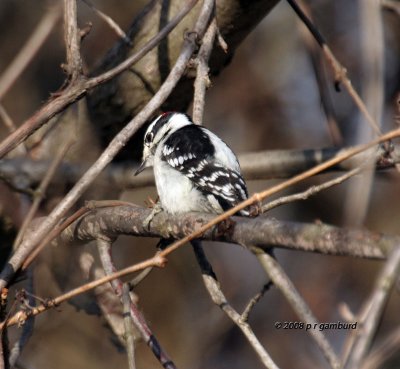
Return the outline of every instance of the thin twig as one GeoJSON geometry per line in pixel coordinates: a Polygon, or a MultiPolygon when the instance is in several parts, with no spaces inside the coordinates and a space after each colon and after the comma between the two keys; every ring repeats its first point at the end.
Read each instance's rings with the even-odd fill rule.
{"type": "Polygon", "coordinates": [[[377,369],[385,367],[383,364],[399,352],[400,342],[400,327],[396,327],[379,345],[379,346],[368,355],[362,364],[361,369],[377,369]]]}
{"type": "Polygon", "coordinates": [[[209,262],[199,241],[194,241],[192,244],[196,258],[201,270],[204,284],[213,302],[223,310],[226,314],[238,327],[242,332],[257,355],[265,367],[269,369],[279,369],[260,342],[249,325],[246,320],[243,320],[241,315],[230,305],[221,289],[211,265],[209,262]]]}
{"type": "Polygon", "coordinates": [[[97,15],[104,21],[105,21],[108,26],[123,40],[129,45],[131,45],[131,42],[129,38],[119,25],[109,16],[101,11],[95,7],[91,1],[87,0],[80,0],[82,1],[97,15]]]}
{"type": "Polygon", "coordinates": [[[260,292],[259,292],[252,298],[251,299],[245,308],[241,315],[241,319],[245,322],[247,322],[249,318],[249,316],[252,310],[255,306],[261,299],[268,290],[272,287],[274,282],[270,281],[263,286],[260,292]]]}
{"type": "Polygon", "coordinates": [[[272,209],[282,205],[301,200],[305,200],[321,191],[342,183],[353,176],[359,173],[363,168],[359,167],[352,170],[345,174],[331,180],[325,182],[319,185],[315,185],[302,192],[287,196],[281,197],[262,206],[262,214],[272,209]]]}
{"type": "Polygon", "coordinates": [[[2,104],[0,104],[0,117],[4,123],[9,132],[13,132],[15,131],[17,127],[15,125],[13,121],[2,104]]]}
{"type": "MultiPolygon", "coordinates": [[[[383,31],[383,18],[382,9],[379,1],[373,0],[364,0],[359,5],[359,31],[361,44],[359,54],[359,72],[362,77],[360,84],[360,94],[369,112],[377,124],[380,124],[383,116],[384,106],[384,78],[384,63],[385,46],[383,31]]],[[[346,190],[346,196],[344,200],[344,212],[343,223],[349,225],[358,227],[363,225],[369,208],[374,179],[374,160],[370,158],[368,167],[362,174],[350,182],[346,190]]],[[[364,142],[374,137],[373,133],[365,123],[365,119],[363,115],[359,113],[358,122],[354,134],[355,142],[364,142]]]]}
{"type": "Polygon", "coordinates": [[[382,134],[379,125],[371,115],[365,105],[361,98],[355,90],[350,80],[347,75],[347,71],[339,62],[332,51],[327,44],[324,38],[317,28],[312,23],[308,17],[304,13],[297,4],[295,0],[286,0],[290,5],[309,30],[322,49],[323,53],[332,69],[335,77],[335,85],[343,84],[352,98],[353,100],[364,116],[374,132],[378,137],[382,134]]]}
{"type": "MultiPolygon", "coordinates": [[[[314,315],[289,278],[273,256],[270,255],[263,250],[257,247],[249,246],[250,250],[255,254],[266,273],[274,284],[283,294],[301,321],[307,324],[310,324],[311,327],[318,326],[318,322],[314,315]]],[[[333,349],[323,333],[319,330],[315,329],[309,329],[308,331],[315,342],[322,352],[332,368],[339,369],[339,361],[333,349]]]]}
{"type": "Polygon", "coordinates": [[[48,187],[56,171],[62,160],[74,142],[70,139],[61,149],[56,155],[50,165],[47,172],[42,181],[37,189],[34,193],[34,200],[28,212],[14,241],[13,248],[16,249],[20,243],[30,223],[35,216],[41,202],[44,197],[48,187]]]}
{"type": "Polygon", "coordinates": [[[66,71],[70,80],[74,81],[81,77],[82,73],[82,61],[80,53],[80,35],[77,23],[77,7],[76,0],[64,0],[64,33],[66,49],[66,65],[63,66],[66,71]]]}
{"type": "Polygon", "coordinates": [[[136,369],[135,358],[135,341],[132,318],[130,314],[130,307],[131,301],[129,288],[128,284],[124,283],[122,290],[123,314],[124,318],[125,338],[127,354],[128,358],[128,369],[136,369]]]}
{"type": "MultiPolygon", "coordinates": [[[[9,365],[9,358],[8,333],[6,327],[5,329],[0,329],[0,369],[8,369],[9,365]]],[[[7,311],[7,304],[9,296],[9,292],[7,288],[0,289],[0,321],[5,322],[9,319],[13,307],[7,311]]]]}
{"type": "Polygon", "coordinates": [[[71,290],[53,299],[51,299],[39,305],[28,313],[22,309],[8,319],[0,323],[0,331],[7,327],[19,324],[23,324],[29,317],[37,315],[51,308],[55,307],[68,300],[74,297],[87,292],[96,288],[115,279],[123,277],[144,269],[151,266],[158,267],[165,267],[166,260],[163,256],[159,255],[142,262],[138,263],[132,266],[122,269],[119,271],[105,276],[71,290]]]}
{"type": "Polygon", "coordinates": [[[153,269],[153,267],[148,267],[150,268],[147,268],[142,271],[136,276],[128,283],[130,290],[132,290],[142,282],[150,273],[153,269]]]}
{"type": "MultiPolygon", "coordinates": [[[[17,128],[14,123],[12,119],[9,115],[6,110],[2,104],[0,104],[0,117],[4,123],[4,124],[10,133],[14,132],[17,128]]],[[[21,145],[16,148],[16,152],[22,156],[24,156],[28,151],[24,142],[23,145],[21,145]]]]}
{"type": "MultiPolygon", "coordinates": [[[[155,356],[160,362],[165,369],[176,369],[175,365],[162,348],[155,336],[152,332],[144,317],[135,303],[130,298],[129,292],[128,297],[130,301],[129,306],[129,311],[132,318],[133,322],[141,334],[142,338],[150,348],[155,356]]],[[[116,272],[111,256],[111,249],[112,241],[103,238],[97,240],[97,245],[102,265],[106,275],[110,275],[116,272]]],[[[121,279],[114,279],[110,282],[116,295],[120,297],[122,303],[123,297],[123,285],[121,279]]]]}
{"type": "Polygon", "coordinates": [[[398,1],[390,0],[381,0],[382,5],[384,8],[395,12],[400,16],[400,5],[398,1]]]}
{"type": "MultiPolygon", "coordinates": [[[[21,335],[17,342],[14,345],[10,352],[10,367],[14,367],[24,348],[28,342],[31,337],[33,333],[35,318],[34,316],[28,318],[23,327],[21,335]]],[[[36,300],[34,294],[34,275],[32,270],[27,270],[27,294],[28,304],[29,309],[36,307],[36,300]]]]}
{"type": "MultiPolygon", "coordinates": [[[[328,80],[327,75],[321,54],[317,44],[314,41],[312,34],[305,28],[301,26],[300,32],[312,64],[315,77],[318,86],[318,90],[322,107],[326,117],[326,122],[329,134],[332,142],[335,146],[339,146],[343,145],[343,137],[338,124],[337,119],[330,92],[328,88],[328,80]]],[[[302,0],[297,0],[307,16],[312,20],[310,8],[309,4],[302,0]]]]}
{"type": "MultiPolygon", "coordinates": [[[[170,94],[186,70],[186,66],[197,47],[196,40],[187,38],[184,43],[183,49],[170,73],[165,81],[158,91],[147,104],[114,138],[96,161],[61,201],[38,227],[36,231],[29,240],[22,241],[20,249],[21,253],[17,256],[13,255],[8,264],[10,268],[3,270],[0,276],[0,288],[4,287],[8,281],[34,247],[43,239],[73,205],[101,172],[125,145],[132,136],[162,104],[170,94]]],[[[202,8],[194,29],[193,35],[202,36],[204,33],[212,12],[213,6],[213,1],[207,0],[203,4],[202,8]]]]}
{"type": "Polygon", "coordinates": [[[70,225],[85,214],[95,208],[108,207],[118,206],[130,204],[126,202],[118,200],[103,200],[101,201],[89,201],[82,207],[77,211],[66,219],[59,225],[54,228],[49,234],[45,236],[41,242],[26,258],[21,267],[22,270],[26,270],[29,266],[43,249],[47,245],[64,230],[70,225]]]}
{"type": "Polygon", "coordinates": [[[61,14],[61,8],[59,4],[57,4],[50,8],[40,21],[38,25],[30,37],[14,59],[9,63],[9,67],[4,71],[0,77],[0,101],[5,94],[6,94],[23,71],[30,62],[49,35],[56,24],[61,14]]]}
{"type": "Polygon", "coordinates": [[[211,82],[209,78],[209,70],[208,61],[212,51],[217,30],[216,18],[214,17],[207,30],[202,40],[202,44],[196,59],[197,67],[196,78],[194,84],[193,114],[193,122],[197,124],[201,125],[203,121],[203,116],[206,90],[210,86],[211,82]]]}
{"type": "Polygon", "coordinates": [[[383,310],[387,302],[400,270],[400,245],[398,245],[390,254],[381,272],[376,281],[374,289],[370,297],[365,305],[369,307],[368,311],[364,319],[360,323],[360,327],[356,333],[356,338],[348,358],[343,361],[343,368],[348,369],[354,369],[359,368],[365,357],[372,341],[381,318],[383,310]]]}

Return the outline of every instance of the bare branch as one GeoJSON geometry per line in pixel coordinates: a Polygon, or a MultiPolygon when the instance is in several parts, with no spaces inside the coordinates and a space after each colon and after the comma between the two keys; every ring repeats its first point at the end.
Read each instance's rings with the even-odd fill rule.
{"type": "MultiPolygon", "coordinates": [[[[7,330],[2,327],[0,330],[0,369],[9,369],[9,352],[7,330]]],[[[4,288],[0,290],[0,321],[5,321],[9,318],[10,312],[7,313],[8,288],[4,288]]]]}
{"type": "Polygon", "coordinates": [[[377,369],[382,368],[384,363],[390,359],[393,355],[397,354],[400,346],[400,327],[397,327],[381,342],[377,348],[370,353],[362,363],[362,369],[377,369]]]}
{"type": "Polygon", "coordinates": [[[397,2],[399,1],[391,0],[382,0],[381,2],[383,7],[387,9],[396,12],[399,16],[400,14],[400,4],[397,2]]]}
{"type": "MultiPolygon", "coordinates": [[[[2,104],[0,104],[0,117],[4,123],[4,124],[10,133],[14,132],[17,128],[14,123],[12,119],[9,115],[6,110],[2,104]]],[[[16,153],[22,155],[20,156],[24,156],[28,151],[25,145],[21,145],[16,148],[16,153]]]]}
{"type": "MultiPolygon", "coordinates": [[[[109,207],[117,206],[126,205],[127,203],[123,201],[113,200],[102,200],[104,201],[88,202],[81,208],[54,228],[50,233],[46,235],[36,248],[27,256],[21,267],[22,270],[26,270],[36,257],[43,249],[46,246],[57,236],[71,224],[77,220],[85,214],[94,208],[109,207]]],[[[21,252],[24,253],[24,250],[21,252]]]]}
{"type": "MultiPolygon", "coordinates": [[[[14,345],[10,352],[10,366],[13,367],[16,365],[17,361],[26,345],[31,337],[33,333],[35,318],[34,316],[28,318],[23,327],[21,335],[17,342],[14,345]]],[[[34,278],[33,271],[29,270],[27,273],[28,277],[27,291],[27,297],[29,308],[34,308],[36,305],[36,300],[34,296],[34,278]]]]}
{"type": "Polygon", "coordinates": [[[35,316],[51,308],[53,308],[66,301],[74,297],[94,289],[104,284],[121,277],[126,276],[141,270],[145,269],[150,266],[161,267],[165,266],[165,260],[162,256],[157,256],[114,273],[100,278],[76,288],[53,299],[51,299],[30,310],[29,314],[24,310],[18,311],[15,315],[8,319],[4,320],[0,324],[0,332],[7,327],[18,324],[22,324],[30,317],[35,316]]]}
{"type": "Polygon", "coordinates": [[[49,9],[39,22],[38,26],[34,31],[31,36],[14,59],[9,64],[9,66],[0,77],[0,101],[30,62],[49,35],[57,22],[61,14],[61,7],[57,4],[49,9]]]}
{"type": "Polygon", "coordinates": [[[383,310],[388,300],[391,291],[398,276],[400,269],[400,247],[398,244],[388,256],[388,258],[375,284],[375,288],[370,297],[367,304],[368,308],[367,314],[361,323],[361,327],[356,331],[356,339],[352,348],[349,356],[343,364],[343,368],[348,369],[354,369],[359,368],[365,357],[372,341],[381,318],[383,310]]]}
{"type": "Polygon", "coordinates": [[[16,130],[16,127],[13,121],[2,104],[0,104],[0,117],[4,123],[4,124],[10,133],[16,130]]]}
{"type": "Polygon", "coordinates": [[[343,175],[333,179],[325,182],[319,185],[312,186],[305,191],[291,195],[281,197],[262,206],[262,212],[264,213],[272,209],[285,204],[292,202],[301,200],[305,200],[321,191],[331,187],[342,183],[351,177],[359,173],[362,169],[360,166],[343,175]]]}
{"type": "Polygon", "coordinates": [[[73,81],[81,77],[82,71],[82,60],[80,54],[80,36],[78,27],[77,22],[77,7],[76,0],[64,0],[64,31],[66,50],[66,64],[64,67],[67,73],[70,80],[73,81]]]}
{"type": "Polygon", "coordinates": [[[136,369],[135,358],[135,340],[133,328],[133,322],[132,318],[130,314],[130,307],[131,301],[129,287],[127,283],[124,283],[123,286],[122,296],[123,308],[125,335],[126,347],[128,359],[128,369],[136,369]]]}
{"type": "MultiPolygon", "coordinates": [[[[360,30],[360,39],[359,72],[362,77],[360,82],[361,86],[361,95],[366,107],[377,124],[381,124],[384,108],[384,85],[385,75],[384,71],[385,57],[382,11],[381,5],[379,1],[371,0],[366,0],[361,3],[359,8],[360,30]]],[[[374,161],[370,159],[368,167],[362,174],[349,182],[344,203],[344,224],[359,226],[364,223],[369,207],[374,180],[374,161]]],[[[355,142],[364,142],[372,138],[373,134],[365,122],[364,114],[360,114],[358,118],[358,123],[354,134],[355,142]]]]}
{"type": "MultiPolygon", "coordinates": [[[[249,246],[250,249],[258,259],[261,265],[271,280],[278,289],[280,289],[301,321],[307,324],[311,327],[318,326],[318,321],[289,278],[274,257],[260,248],[249,246]]],[[[309,329],[308,331],[322,352],[332,368],[337,369],[339,368],[339,361],[333,349],[323,333],[319,330],[315,329],[309,329]]]]}
{"type": "Polygon", "coordinates": [[[263,286],[260,292],[259,292],[252,298],[250,300],[241,315],[241,319],[246,322],[248,321],[249,317],[250,314],[252,310],[261,299],[268,290],[273,286],[273,282],[271,281],[270,281],[263,286]]]}
{"type": "MultiPolygon", "coordinates": [[[[217,227],[208,230],[201,235],[202,239],[234,243],[243,245],[250,244],[268,250],[273,247],[335,255],[344,255],[356,257],[379,259],[384,259],[399,241],[399,237],[375,233],[362,230],[355,230],[336,227],[320,223],[312,224],[276,220],[263,216],[255,218],[235,217],[231,218],[233,223],[231,228],[221,234],[217,227]]],[[[118,206],[110,208],[96,208],[72,224],[62,232],[57,241],[66,244],[73,242],[90,242],[102,234],[117,238],[121,234],[147,237],[170,238],[180,238],[200,228],[213,218],[213,214],[190,213],[179,216],[174,216],[164,213],[160,213],[154,217],[149,228],[142,224],[152,210],[131,204],[130,206],[118,206]]],[[[169,247],[159,256],[165,256],[172,252],[169,247]]]]}
{"type": "Polygon", "coordinates": [[[209,78],[209,70],[208,61],[210,57],[216,34],[217,30],[217,26],[215,16],[207,30],[203,38],[202,43],[198,55],[196,59],[197,67],[197,71],[196,78],[194,84],[193,116],[193,121],[197,124],[202,124],[206,90],[210,86],[211,82],[209,78]]]}
{"type": "MultiPolygon", "coordinates": [[[[143,339],[150,348],[155,356],[160,362],[165,369],[176,369],[175,365],[162,348],[155,336],[150,329],[144,317],[135,303],[130,298],[129,294],[128,292],[129,304],[129,312],[133,322],[139,331],[143,339]]],[[[106,275],[110,276],[116,271],[111,256],[111,248],[112,244],[111,240],[104,237],[97,239],[97,245],[101,261],[106,275]]],[[[119,279],[112,279],[111,284],[115,293],[121,300],[123,303],[123,282],[119,279]]]]}
{"type": "MultiPolygon", "coordinates": [[[[236,226],[222,234],[216,229],[212,229],[203,233],[203,239],[223,241],[241,244],[250,244],[268,251],[272,246],[339,255],[348,255],[367,258],[383,258],[400,243],[399,237],[395,237],[357,230],[348,230],[320,224],[305,224],[290,222],[281,222],[263,217],[255,218],[241,218],[232,218],[236,226]]],[[[207,224],[212,215],[195,213],[177,217],[173,217],[164,213],[158,214],[151,223],[150,230],[143,226],[143,222],[152,210],[141,208],[133,205],[117,207],[111,209],[101,208],[94,210],[78,221],[72,224],[60,236],[60,242],[64,243],[95,240],[103,234],[107,237],[123,234],[135,234],[144,236],[163,237],[180,237],[202,227],[202,224],[207,224]]],[[[163,267],[166,261],[165,257],[174,251],[170,247],[163,251],[156,254],[151,258],[74,289],[44,304],[40,305],[31,311],[29,316],[38,314],[71,298],[88,291],[117,278],[137,272],[150,267],[163,267]]],[[[20,311],[4,323],[0,325],[0,329],[28,319],[26,312],[20,311]]]]}
{"type": "Polygon", "coordinates": [[[82,0],[90,9],[104,21],[105,21],[112,30],[123,40],[128,44],[132,44],[129,38],[119,25],[109,16],[101,11],[95,7],[91,1],[87,0],[82,0]]]}
{"type": "Polygon", "coordinates": [[[49,167],[46,174],[43,178],[38,188],[34,193],[34,200],[23,222],[15,239],[13,247],[16,249],[20,243],[22,239],[27,228],[34,217],[44,196],[48,186],[49,186],[50,182],[62,160],[66,154],[73,143],[70,139],[61,149],[54,158],[49,167]]]}
{"type": "MultiPolygon", "coordinates": [[[[326,123],[332,142],[335,146],[339,146],[343,145],[343,138],[339,128],[330,92],[328,88],[328,78],[318,45],[315,43],[312,34],[304,27],[300,27],[299,31],[311,60],[312,65],[318,87],[318,91],[321,99],[321,104],[325,114],[327,122],[326,123]]],[[[298,2],[307,16],[312,20],[309,4],[302,0],[298,0],[298,2]]]]}
{"type": "Polygon", "coordinates": [[[208,260],[201,245],[197,240],[192,243],[196,258],[201,270],[204,284],[213,302],[224,311],[229,318],[235,323],[245,336],[249,343],[260,359],[266,369],[279,369],[262,345],[254,333],[247,321],[243,320],[241,315],[230,305],[222,291],[219,283],[213,270],[211,265],[208,260]]]}
{"type": "Polygon", "coordinates": [[[322,49],[323,53],[332,69],[334,74],[336,87],[340,84],[344,85],[353,100],[364,116],[374,132],[378,137],[382,134],[379,125],[371,115],[365,105],[361,98],[355,90],[350,80],[347,75],[347,70],[339,62],[332,51],[329,47],[321,34],[300,8],[294,0],[287,0],[290,5],[309,30],[316,40],[322,49]]]}

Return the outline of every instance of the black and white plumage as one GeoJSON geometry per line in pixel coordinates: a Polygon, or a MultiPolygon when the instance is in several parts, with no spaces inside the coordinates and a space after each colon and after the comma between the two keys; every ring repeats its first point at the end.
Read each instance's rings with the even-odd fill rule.
{"type": "MultiPolygon", "coordinates": [[[[248,197],[246,185],[241,175],[238,160],[230,148],[217,136],[208,129],[194,124],[187,114],[170,112],[161,115],[151,123],[146,132],[144,140],[143,161],[136,174],[140,173],[145,167],[153,166],[154,170],[156,185],[162,208],[172,214],[176,214],[193,211],[220,213],[234,206],[248,197]]],[[[240,215],[248,215],[248,210],[241,210],[240,215]]]]}

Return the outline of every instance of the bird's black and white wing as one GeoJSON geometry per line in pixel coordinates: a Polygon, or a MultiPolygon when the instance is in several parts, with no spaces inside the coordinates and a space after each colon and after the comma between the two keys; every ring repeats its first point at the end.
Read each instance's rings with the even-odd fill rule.
{"type": "MultiPolygon", "coordinates": [[[[163,146],[161,159],[167,163],[174,169],[178,171],[189,179],[198,190],[202,192],[207,199],[212,203],[216,203],[220,206],[222,210],[226,210],[234,206],[248,197],[246,185],[240,173],[240,168],[236,157],[227,145],[215,135],[206,129],[195,125],[189,125],[183,127],[171,134],[165,142],[163,146]]],[[[249,211],[243,210],[241,215],[247,215],[249,211]]]]}

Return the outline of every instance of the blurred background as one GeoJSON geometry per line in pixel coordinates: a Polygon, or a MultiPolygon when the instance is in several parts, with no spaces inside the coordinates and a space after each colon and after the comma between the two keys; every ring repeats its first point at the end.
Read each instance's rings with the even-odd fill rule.
{"type": "MultiPolygon", "coordinates": [[[[282,0],[240,46],[230,64],[213,82],[206,99],[204,125],[216,132],[238,153],[278,149],[303,149],[350,145],[368,140],[372,134],[346,90],[335,91],[329,66],[323,63],[319,50],[286,2],[282,0]],[[325,81],[316,75],[316,67],[325,74],[325,81]],[[320,85],[325,93],[321,102],[320,85]]],[[[261,364],[241,333],[221,311],[210,301],[191,250],[188,246],[172,254],[166,269],[153,271],[137,288],[140,306],[163,346],[180,368],[262,368],[261,364]]],[[[348,76],[386,132],[399,124],[400,50],[400,15],[389,5],[397,2],[326,0],[303,1],[314,21],[338,59],[347,68],[348,76]],[[377,17],[369,13],[378,3],[382,9],[377,17]]],[[[81,367],[92,368],[127,367],[126,355],[118,349],[112,334],[101,318],[67,304],[36,317],[34,333],[19,361],[21,368],[58,368],[81,367]]],[[[398,235],[400,206],[399,173],[394,169],[371,176],[362,176],[318,195],[309,200],[281,207],[270,212],[277,219],[305,222],[319,221],[340,226],[350,226],[398,235]]],[[[277,258],[320,322],[344,321],[340,308],[344,303],[355,315],[372,289],[382,262],[277,250],[277,258]]],[[[296,316],[280,292],[272,287],[257,305],[250,316],[250,323],[271,356],[281,368],[320,368],[328,365],[305,330],[275,330],[274,321],[297,321],[296,316]]],[[[0,103],[17,126],[28,118],[62,85],[65,77],[60,67],[64,60],[62,16],[46,42],[0,103]]],[[[234,307],[241,311],[267,280],[255,257],[239,246],[207,242],[205,250],[220,280],[224,292],[234,307]]],[[[0,74],[6,69],[48,9],[56,1],[0,0],[0,74]]],[[[88,71],[92,70],[116,41],[117,37],[84,3],[78,1],[79,25],[90,22],[94,25],[82,44],[82,54],[88,71]]],[[[49,250],[36,265],[35,275],[36,294],[44,298],[60,294],[60,275],[54,278],[54,270],[66,268],[59,250],[49,250]]],[[[120,237],[113,250],[117,266],[121,268],[153,254],[157,240],[120,237]]],[[[123,29],[127,29],[135,15],[144,5],[144,1],[120,1],[92,0],[96,7],[113,18],[123,29]]],[[[374,344],[376,348],[399,324],[400,298],[397,290],[392,295],[386,308],[374,344]]],[[[145,344],[138,344],[137,368],[155,368],[159,365],[145,344]]],[[[124,191],[120,198],[142,205],[149,194],[155,198],[155,188],[124,191]]],[[[341,352],[348,331],[332,330],[326,334],[337,352],[341,352]]],[[[293,193],[332,178],[336,174],[323,174],[278,195],[293,193]]],[[[249,181],[249,193],[266,188],[277,181],[249,181]]],[[[400,351],[382,368],[400,368],[400,351]]],[[[6,137],[7,130],[0,123],[0,138],[6,137]]],[[[10,334],[13,339],[19,335],[14,328],[10,334]]],[[[73,265],[68,265],[68,273],[74,274],[73,265]]]]}

